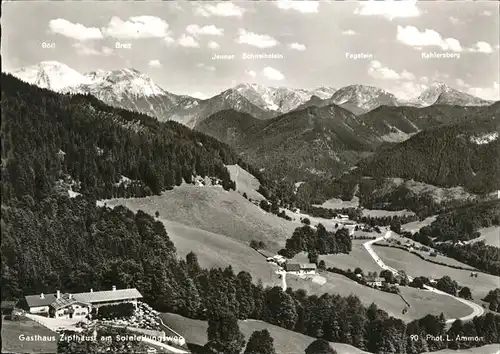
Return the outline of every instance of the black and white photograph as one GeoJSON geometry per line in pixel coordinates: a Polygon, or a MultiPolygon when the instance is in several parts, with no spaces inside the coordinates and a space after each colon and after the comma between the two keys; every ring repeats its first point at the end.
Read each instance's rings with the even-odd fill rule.
{"type": "Polygon", "coordinates": [[[129,354],[142,353],[245,354],[500,354],[500,1],[338,1],[280,0],[258,1],[62,1],[14,0],[1,4],[1,353],[129,354]]]}

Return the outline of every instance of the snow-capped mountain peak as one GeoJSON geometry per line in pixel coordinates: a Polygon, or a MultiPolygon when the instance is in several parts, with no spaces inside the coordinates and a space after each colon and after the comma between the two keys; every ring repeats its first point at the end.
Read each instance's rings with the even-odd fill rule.
{"type": "Polygon", "coordinates": [[[86,87],[81,87],[82,91],[108,90],[112,91],[115,95],[121,95],[125,94],[135,96],[144,96],[146,97],[158,95],[166,95],[167,93],[153,82],[151,78],[135,69],[131,68],[125,68],[123,69],[113,70],[109,71],[101,70],[86,73],[85,76],[92,83],[86,87]]]}
{"type": "Polygon", "coordinates": [[[491,104],[492,102],[473,96],[455,89],[442,82],[434,82],[425,90],[420,94],[416,100],[416,102],[421,102],[425,105],[440,104],[454,105],[469,106],[478,106],[491,104]]]}
{"type": "Polygon", "coordinates": [[[296,108],[307,101],[313,96],[317,96],[325,99],[330,97],[336,91],[331,87],[321,87],[311,90],[290,88],[281,86],[266,86],[253,83],[243,83],[221,93],[226,97],[231,97],[235,94],[246,99],[256,106],[264,110],[279,113],[286,113],[296,108]]]}
{"type": "Polygon", "coordinates": [[[72,87],[84,84],[88,84],[91,82],[88,78],[66,65],[56,61],[43,61],[37,64],[17,69],[11,72],[12,75],[28,83],[55,91],[60,91],[68,87],[72,87]]]}
{"type": "Polygon", "coordinates": [[[452,90],[449,86],[442,82],[434,82],[425,90],[418,96],[417,100],[424,102],[426,104],[433,104],[438,98],[441,93],[444,93],[449,92],[452,90]]]}
{"type": "Polygon", "coordinates": [[[356,111],[355,114],[366,112],[382,105],[389,105],[396,106],[398,105],[397,98],[392,94],[377,87],[364,85],[350,85],[342,88],[335,92],[331,97],[333,102],[338,105],[341,105],[348,109],[356,111]]]}

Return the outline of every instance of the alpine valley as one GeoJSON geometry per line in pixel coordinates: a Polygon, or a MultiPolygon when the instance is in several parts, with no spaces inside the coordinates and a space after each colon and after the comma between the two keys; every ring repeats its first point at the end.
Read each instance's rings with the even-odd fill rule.
{"type": "Polygon", "coordinates": [[[47,61],[2,74],[2,246],[2,298],[14,303],[9,314],[2,316],[2,352],[122,353],[153,352],[231,354],[250,354],[452,353],[453,348],[476,354],[491,352],[500,342],[500,269],[498,237],[500,230],[500,101],[486,101],[437,81],[413,98],[402,99],[379,87],[356,84],[338,88],[334,83],[314,88],[291,88],[242,82],[206,100],[166,91],[140,71],[129,67],[80,73],[61,62],[47,61]],[[58,336],[64,333],[145,334],[149,340],[117,342],[55,341],[50,349],[20,341],[18,333],[25,332],[58,336]],[[90,307],[100,301],[108,301],[91,314],[63,312],[64,306],[83,305],[90,307]],[[130,293],[136,294],[116,303],[94,297],[130,293]],[[93,303],[74,298],[84,293],[93,303]],[[154,340],[155,335],[167,336],[168,341],[154,340]]]}

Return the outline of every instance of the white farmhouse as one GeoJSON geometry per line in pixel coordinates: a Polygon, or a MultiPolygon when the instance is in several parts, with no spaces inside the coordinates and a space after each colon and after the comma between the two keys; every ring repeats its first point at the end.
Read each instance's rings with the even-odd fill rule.
{"type": "Polygon", "coordinates": [[[285,271],[288,273],[299,275],[315,274],[317,269],[317,268],[316,264],[312,263],[305,263],[301,264],[293,263],[286,263],[285,266],[285,271]]]}

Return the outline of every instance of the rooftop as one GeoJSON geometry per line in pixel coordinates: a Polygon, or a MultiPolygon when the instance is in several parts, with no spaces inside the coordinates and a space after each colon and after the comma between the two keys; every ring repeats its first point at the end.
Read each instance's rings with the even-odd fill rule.
{"type": "Polygon", "coordinates": [[[57,299],[56,294],[44,294],[43,299],[40,294],[36,295],[31,295],[25,296],[26,301],[29,307],[35,307],[48,306],[54,302],[57,299]]]}
{"type": "Polygon", "coordinates": [[[378,277],[374,278],[370,278],[366,280],[369,282],[381,282],[385,281],[385,279],[381,277],[378,277]]]}
{"type": "Polygon", "coordinates": [[[70,298],[67,294],[66,296],[62,296],[61,298],[55,300],[51,305],[54,309],[58,310],[57,309],[63,308],[69,305],[76,303],[82,303],[86,305],[91,305],[88,303],[86,303],[82,301],[79,301],[73,298],[70,298]]]}
{"type": "Polygon", "coordinates": [[[285,265],[285,269],[288,271],[293,271],[306,270],[317,269],[317,268],[316,264],[312,263],[303,263],[299,264],[295,263],[288,263],[285,265]]]}
{"type": "Polygon", "coordinates": [[[80,293],[74,294],[74,299],[80,301],[89,303],[93,303],[109,301],[115,301],[133,299],[138,299],[143,297],[141,293],[135,288],[131,288],[129,289],[123,289],[104,291],[99,291],[80,293]]]}
{"type": "MultiPolygon", "coordinates": [[[[138,299],[143,297],[139,291],[135,288],[128,289],[123,289],[103,291],[95,291],[73,294],[72,300],[75,302],[81,302],[89,304],[108,301],[116,301],[132,299],[138,299]]],[[[59,299],[57,299],[57,295],[53,293],[54,294],[44,294],[42,299],[41,294],[37,295],[31,295],[25,296],[25,298],[29,307],[33,307],[48,306],[61,300],[68,297],[63,296],[59,299]]]]}
{"type": "Polygon", "coordinates": [[[317,269],[317,268],[316,264],[312,263],[302,263],[304,264],[300,264],[300,268],[303,269],[317,269]]]}
{"type": "Polygon", "coordinates": [[[298,264],[289,263],[285,264],[285,270],[288,271],[300,271],[300,269],[301,269],[299,264],[298,264]]]}

